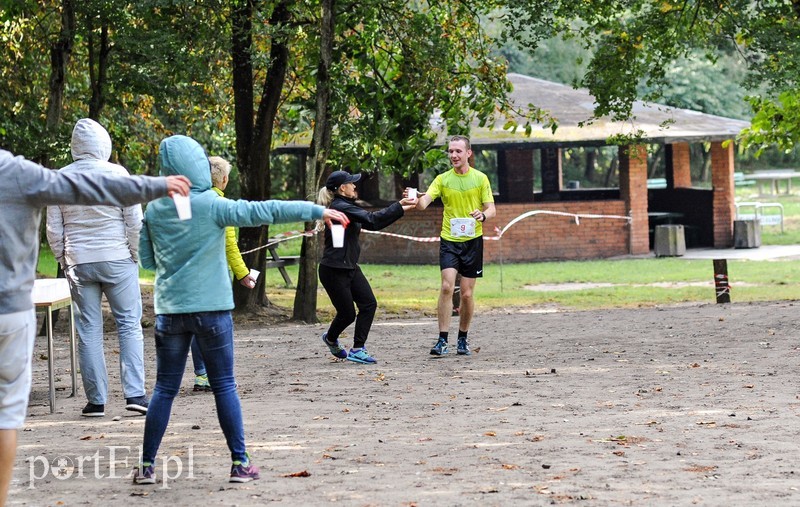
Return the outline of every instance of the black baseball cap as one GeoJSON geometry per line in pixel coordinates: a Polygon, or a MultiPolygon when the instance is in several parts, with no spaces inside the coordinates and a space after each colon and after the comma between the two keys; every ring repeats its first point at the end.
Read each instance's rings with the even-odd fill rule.
{"type": "Polygon", "coordinates": [[[361,179],[361,174],[351,174],[345,171],[335,171],[331,173],[326,182],[326,188],[333,190],[345,183],[355,183],[361,179]]]}

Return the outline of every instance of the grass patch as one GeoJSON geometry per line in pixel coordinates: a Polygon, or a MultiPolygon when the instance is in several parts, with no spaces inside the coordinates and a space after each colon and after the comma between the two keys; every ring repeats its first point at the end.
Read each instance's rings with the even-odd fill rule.
{"type": "MultiPolygon", "coordinates": [[[[488,264],[485,270],[486,276],[477,282],[476,303],[479,309],[530,308],[551,306],[566,309],[589,309],[651,306],[684,303],[714,303],[713,266],[711,260],[686,260],[674,258],[550,262],[515,264],[488,264]],[[587,284],[583,287],[572,290],[532,291],[525,286],[564,283],[587,284]],[[592,288],[591,284],[611,284],[592,288]]],[[[390,314],[420,313],[435,316],[440,281],[438,266],[362,265],[362,269],[372,285],[382,312],[390,314]]],[[[729,260],[728,267],[733,302],[739,302],[800,299],[800,260],[769,261],[729,260]]],[[[292,307],[295,289],[286,289],[277,270],[269,270],[266,281],[268,294],[277,305],[292,307]]],[[[320,311],[330,307],[330,301],[320,286],[318,297],[320,311]]],[[[297,269],[294,265],[289,271],[292,280],[297,281],[297,269]]]]}
{"type": "MultiPolygon", "coordinates": [[[[486,276],[477,282],[476,301],[478,309],[530,308],[551,306],[566,309],[589,309],[664,305],[682,303],[713,303],[715,299],[713,284],[713,266],[711,260],[688,260],[677,258],[648,258],[642,259],[542,262],[515,264],[487,264],[485,271],[486,276]],[[566,283],[585,284],[570,290],[529,291],[525,286],[566,283]],[[588,284],[610,284],[594,288],[588,284]]],[[[386,315],[422,314],[435,316],[440,280],[438,265],[361,265],[378,299],[380,311],[386,315]]],[[[728,264],[732,301],[739,302],[800,299],[800,260],[759,261],[729,260],[728,264]]],[[[800,196],[779,196],[774,199],[761,199],[761,202],[779,202],[784,205],[786,221],[784,235],[777,226],[763,227],[762,244],[800,244],[800,196]]],[[[267,291],[271,300],[278,305],[291,308],[295,297],[295,288],[286,288],[278,269],[269,269],[265,274],[267,291]]],[[[41,247],[38,271],[42,276],[56,276],[56,263],[47,245],[41,247]]],[[[281,255],[299,255],[301,242],[298,238],[282,243],[279,249],[281,255]]],[[[321,285],[318,292],[318,307],[322,316],[329,314],[332,306],[321,285]]],[[[270,236],[284,232],[303,229],[302,222],[270,226],[270,236]]],[[[142,281],[152,282],[154,274],[149,271],[139,270],[142,281]]],[[[298,278],[298,266],[286,268],[295,284],[298,278]]],[[[755,200],[752,196],[740,199],[755,200]]]]}

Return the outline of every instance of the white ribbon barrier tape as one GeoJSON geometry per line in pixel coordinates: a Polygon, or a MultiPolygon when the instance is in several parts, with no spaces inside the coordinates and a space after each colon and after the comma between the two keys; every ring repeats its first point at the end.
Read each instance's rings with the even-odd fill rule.
{"type": "Polygon", "coordinates": [[[543,210],[534,210],[522,214],[512,220],[498,232],[498,239],[511,227],[523,219],[539,214],[544,214],[560,216],[566,216],[574,218],[576,225],[580,225],[580,218],[591,219],[617,219],[624,220],[630,224],[632,221],[632,217],[626,216],[610,215],[588,214],[575,214],[563,212],[543,210]]]}
{"type": "MultiPolygon", "coordinates": [[[[615,219],[624,220],[630,224],[633,218],[626,216],[590,214],[575,214],[563,212],[543,210],[534,210],[522,214],[513,219],[501,229],[495,226],[496,236],[484,236],[484,240],[500,240],[503,234],[514,225],[520,221],[535,215],[541,214],[572,217],[577,225],[580,225],[580,219],[615,219]]],[[[379,231],[362,230],[362,232],[373,234],[377,234],[420,242],[435,242],[440,241],[440,237],[417,237],[379,231]]]]}
{"type": "Polygon", "coordinates": [[[318,232],[315,230],[311,230],[309,231],[289,231],[278,234],[270,238],[268,243],[264,245],[246,251],[240,252],[242,255],[254,252],[280,243],[286,241],[300,237],[308,236],[312,236],[318,232]]]}
{"type": "Polygon", "coordinates": [[[385,236],[394,237],[419,242],[436,242],[440,241],[440,237],[418,237],[400,234],[362,229],[363,233],[377,234],[385,236]]]}
{"type": "MultiPolygon", "coordinates": [[[[496,236],[484,236],[484,240],[500,240],[507,230],[520,221],[539,214],[570,217],[574,219],[576,225],[580,225],[580,219],[607,219],[624,220],[630,224],[633,218],[626,216],[591,214],[576,214],[564,212],[543,210],[532,210],[516,217],[503,227],[502,229],[495,227],[496,236]]],[[[293,239],[306,236],[312,236],[316,234],[316,230],[308,231],[288,231],[277,235],[271,238],[267,244],[241,253],[243,255],[267,248],[279,243],[293,239]]],[[[362,229],[363,233],[375,234],[409,240],[419,242],[436,242],[440,241],[440,237],[419,237],[380,231],[374,231],[362,229]]]]}

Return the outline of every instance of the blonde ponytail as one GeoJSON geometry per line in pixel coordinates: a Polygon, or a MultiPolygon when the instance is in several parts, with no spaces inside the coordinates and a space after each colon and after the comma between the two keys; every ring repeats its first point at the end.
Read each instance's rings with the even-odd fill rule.
{"type": "Polygon", "coordinates": [[[334,196],[334,192],[330,190],[326,187],[322,187],[319,191],[317,197],[317,204],[321,205],[327,208],[333,200],[334,196]]]}
{"type": "MultiPolygon", "coordinates": [[[[327,208],[333,200],[334,196],[334,192],[330,190],[326,187],[322,187],[319,191],[317,197],[317,204],[318,204],[327,208]]],[[[316,231],[323,232],[325,228],[325,223],[321,220],[317,220],[316,231]]]]}

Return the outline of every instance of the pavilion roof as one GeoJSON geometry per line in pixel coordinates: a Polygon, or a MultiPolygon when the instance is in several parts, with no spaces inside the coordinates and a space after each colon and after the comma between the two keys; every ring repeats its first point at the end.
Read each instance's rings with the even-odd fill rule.
{"type": "MultiPolygon", "coordinates": [[[[583,146],[606,146],[610,137],[622,134],[630,135],[640,131],[645,142],[664,143],[722,141],[735,138],[741,130],[750,126],[750,122],[640,101],[636,101],[633,106],[633,117],[626,121],[614,121],[606,116],[589,122],[594,110],[595,100],[587,89],[576,89],[570,86],[510,72],[508,78],[513,87],[510,97],[516,106],[525,110],[530,103],[545,111],[557,120],[558,126],[556,131],[538,124],[534,125],[530,135],[526,135],[524,129],[525,120],[520,117],[514,118],[520,126],[515,133],[502,128],[508,119],[498,119],[493,125],[481,127],[474,123],[470,134],[471,144],[487,149],[494,149],[512,144],[520,148],[529,148],[583,146]]],[[[276,148],[277,151],[296,151],[308,149],[310,137],[309,132],[297,135],[293,141],[276,148]]],[[[439,144],[443,145],[447,139],[442,132],[439,137],[439,144]]],[[[432,118],[433,129],[437,128],[437,118],[432,118]]]]}
{"type": "MultiPolygon", "coordinates": [[[[606,144],[609,137],[621,134],[632,134],[640,130],[645,141],[656,143],[719,141],[734,139],[742,129],[749,127],[749,122],[651,103],[636,101],[633,107],[633,118],[623,122],[604,117],[589,123],[595,106],[594,98],[587,89],[581,89],[527,76],[512,73],[507,76],[513,87],[510,97],[517,107],[526,108],[528,104],[533,104],[549,113],[557,120],[558,127],[555,133],[541,125],[534,125],[530,136],[526,135],[522,127],[513,132],[501,129],[507,119],[499,119],[491,128],[473,126],[470,138],[473,145],[488,147],[499,145],[517,144],[528,147],[594,145],[606,144]]],[[[517,118],[519,125],[524,125],[524,119],[517,118]]]]}

